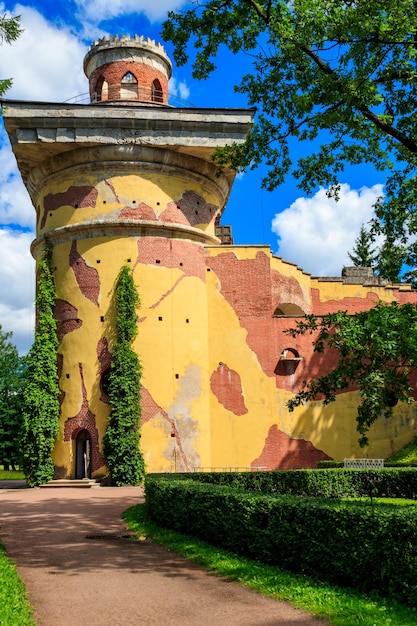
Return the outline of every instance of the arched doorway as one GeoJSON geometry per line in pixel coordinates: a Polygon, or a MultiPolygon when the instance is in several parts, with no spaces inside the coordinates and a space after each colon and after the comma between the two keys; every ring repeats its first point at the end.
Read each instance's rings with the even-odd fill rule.
{"type": "Polygon", "coordinates": [[[91,478],[91,436],[87,430],[84,429],[79,431],[75,440],[75,479],[91,478]]]}

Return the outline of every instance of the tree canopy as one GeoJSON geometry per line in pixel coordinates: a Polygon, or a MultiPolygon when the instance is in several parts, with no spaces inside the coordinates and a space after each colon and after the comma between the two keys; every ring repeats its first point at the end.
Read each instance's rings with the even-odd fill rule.
{"type": "Polygon", "coordinates": [[[382,415],[391,416],[393,407],[398,401],[409,402],[413,399],[412,377],[417,367],[417,307],[408,303],[404,305],[379,303],[370,310],[351,315],[344,311],[325,315],[321,317],[308,316],[302,321],[298,322],[296,328],[285,331],[292,336],[311,334],[314,338],[313,343],[315,352],[323,352],[330,348],[335,348],[339,354],[338,364],[330,373],[319,378],[303,382],[303,388],[287,403],[290,411],[306,402],[321,398],[326,405],[335,400],[338,392],[350,389],[359,389],[360,399],[357,411],[357,429],[360,435],[359,443],[362,447],[369,443],[367,433],[371,425],[382,415]]]}
{"type": "MultiPolygon", "coordinates": [[[[415,134],[417,119],[417,14],[415,0],[369,0],[365,2],[328,0],[201,0],[183,12],[170,12],[163,26],[163,38],[174,43],[174,59],[180,65],[187,63],[191,41],[196,49],[193,71],[195,78],[207,78],[214,68],[219,49],[223,44],[234,53],[245,52],[253,57],[252,72],[246,75],[235,89],[247,96],[248,104],[259,106],[259,113],[244,145],[232,145],[218,151],[216,157],[219,167],[226,163],[235,168],[254,168],[264,161],[268,167],[263,183],[270,190],[283,183],[288,175],[293,174],[306,194],[324,185],[336,198],[341,175],[347,165],[371,164],[386,177],[385,195],[377,201],[373,232],[385,235],[390,255],[414,270],[417,258],[417,142],[415,134]],[[305,145],[301,158],[294,155],[294,145],[305,145]]],[[[391,262],[383,268],[387,278],[392,271],[391,262]]]]}
{"type": "MultiPolygon", "coordinates": [[[[5,14],[0,17],[0,43],[11,43],[18,38],[22,31],[20,27],[20,16],[9,17],[5,14]]],[[[11,87],[12,83],[12,79],[0,79],[0,97],[11,87]]]]}

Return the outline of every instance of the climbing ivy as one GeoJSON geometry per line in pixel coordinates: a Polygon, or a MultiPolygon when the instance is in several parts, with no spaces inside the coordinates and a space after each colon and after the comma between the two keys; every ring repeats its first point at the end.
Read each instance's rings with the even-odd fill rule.
{"type": "Polygon", "coordinates": [[[140,301],[129,266],[123,266],[118,277],[115,290],[116,322],[116,340],[113,350],[112,361],[108,381],[108,391],[110,410],[109,422],[104,437],[104,453],[112,484],[117,486],[128,485],[137,485],[141,483],[145,472],[143,456],[140,449],[140,390],[141,368],[138,356],[131,347],[137,333],[137,310],[140,305],[140,301]]]}
{"type": "Polygon", "coordinates": [[[46,244],[41,260],[38,265],[38,274],[36,304],[37,320],[33,344],[26,358],[27,370],[27,377],[23,395],[21,443],[22,447],[22,465],[28,485],[34,487],[53,479],[54,467],[52,453],[59,426],[59,395],[57,359],[58,340],[56,330],[56,321],[53,315],[56,295],[51,265],[52,253],[50,247],[46,244]]]}

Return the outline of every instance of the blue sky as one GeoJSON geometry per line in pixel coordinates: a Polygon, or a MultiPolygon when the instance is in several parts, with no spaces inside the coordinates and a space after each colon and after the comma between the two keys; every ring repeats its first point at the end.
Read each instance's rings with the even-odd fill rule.
{"type": "MultiPolygon", "coordinates": [[[[40,0],[26,4],[0,2],[0,12],[21,15],[24,32],[14,44],[0,46],[0,78],[13,78],[13,88],[6,93],[7,98],[34,101],[61,102],[88,91],[88,85],[82,69],[82,62],[89,45],[98,38],[109,35],[143,35],[163,43],[159,32],[167,11],[185,7],[186,3],[179,0],[40,0]]],[[[372,204],[383,189],[381,175],[365,167],[349,169],[341,180],[341,198],[337,204],[326,197],[325,189],[318,189],[309,197],[305,196],[290,177],[284,186],[271,193],[261,189],[261,179],[265,172],[262,168],[241,175],[237,178],[221,223],[232,225],[235,244],[268,244],[275,254],[301,267],[310,274],[325,276],[339,276],[344,265],[350,264],[347,252],[351,251],[362,223],[368,221],[372,214],[372,204]]],[[[34,237],[35,213],[19,175],[9,142],[0,118],[0,246],[2,262],[0,266],[0,324],[4,330],[13,332],[13,341],[23,354],[29,349],[33,337],[35,284],[34,265],[29,248],[34,237]]],[[[173,68],[170,92],[198,107],[247,107],[244,95],[235,93],[233,88],[241,76],[250,69],[250,59],[244,55],[233,56],[224,49],[218,59],[218,69],[207,81],[194,81],[190,67],[173,68]]],[[[172,47],[164,43],[168,54],[172,57],[172,47]]]]}

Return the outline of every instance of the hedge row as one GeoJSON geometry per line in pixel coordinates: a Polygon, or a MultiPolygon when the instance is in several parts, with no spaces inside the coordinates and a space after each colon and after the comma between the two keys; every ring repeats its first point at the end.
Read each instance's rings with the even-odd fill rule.
{"type": "Polygon", "coordinates": [[[373,496],[417,499],[417,469],[409,468],[387,468],[375,470],[341,469],[327,469],[250,472],[207,472],[170,475],[180,479],[189,479],[207,483],[229,485],[238,489],[259,491],[263,493],[294,495],[302,495],[329,498],[336,498],[350,496],[354,497],[369,493],[372,487],[373,496]]]}
{"type": "Polygon", "coordinates": [[[355,588],[364,593],[374,590],[413,606],[417,606],[417,506],[372,506],[368,503],[352,502],[295,496],[269,495],[239,491],[223,485],[212,485],[191,480],[177,480],[149,475],[146,479],[146,500],[150,515],[158,524],[183,533],[197,536],[212,544],[288,570],[317,576],[334,584],[355,588]]]}

